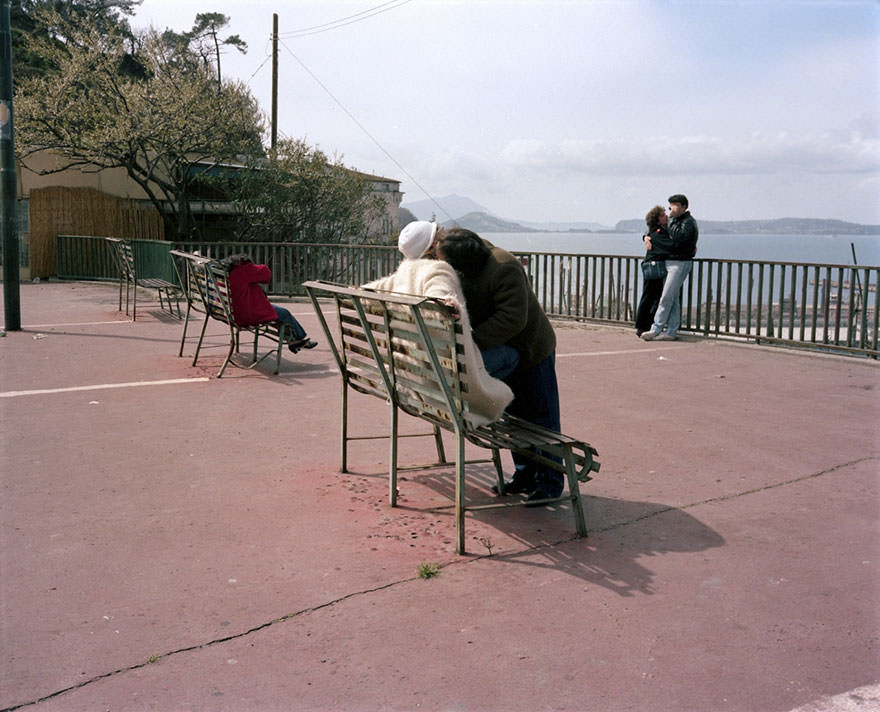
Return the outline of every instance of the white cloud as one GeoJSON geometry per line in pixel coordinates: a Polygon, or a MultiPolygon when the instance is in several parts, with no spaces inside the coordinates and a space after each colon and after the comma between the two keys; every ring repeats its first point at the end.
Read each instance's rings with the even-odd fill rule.
{"type": "MultiPolygon", "coordinates": [[[[682,0],[673,3],[642,0],[419,0],[333,32],[284,39],[280,59],[279,129],[283,134],[307,139],[359,169],[401,179],[409,201],[449,194],[467,195],[502,216],[530,220],[593,220],[607,223],[638,216],[673,192],[687,192],[705,218],[806,216],[880,224],[880,5],[873,0],[765,2],[682,0]],[[324,86],[294,59],[293,52],[324,86]]],[[[265,0],[254,0],[245,6],[230,0],[218,0],[211,9],[231,16],[230,32],[240,33],[252,48],[246,57],[226,56],[225,74],[249,81],[265,111],[269,109],[270,64],[263,65],[274,7],[265,0]]],[[[301,0],[279,11],[281,32],[325,23],[375,6],[360,0],[328,2],[301,0]]],[[[145,0],[137,16],[178,30],[188,29],[199,7],[196,0],[145,0]]]]}
{"type": "Polygon", "coordinates": [[[503,163],[515,170],[535,170],[547,175],[560,175],[573,170],[618,175],[650,175],[783,173],[792,170],[821,174],[834,173],[850,174],[877,171],[880,166],[880,140],[853,133],[836,135],[830,132],[819,135],[795,135],[784,132],[772,134],[756,133],[738,140],[705,135],[685,136],[654,136],[587,140],[573,139],[552,143],[535,139],[519,139],[509,142],[499,155],[503,163]]]}

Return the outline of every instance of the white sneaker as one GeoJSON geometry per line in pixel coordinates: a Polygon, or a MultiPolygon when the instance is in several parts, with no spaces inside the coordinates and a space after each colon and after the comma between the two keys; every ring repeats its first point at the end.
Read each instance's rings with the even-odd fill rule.
{"type": "Polygon", "coordinates": [[[641,340],[650,341],[658,338],[658,334],[657,334],[651,330],[643,332],[640,336],[641,340]]]}
{"type": "Polygon", "coordinates": [[[655,337],[656,340],[663,341],[674,341],[678,340],[677,335],[671,334],[665,332],[655,337]]]}

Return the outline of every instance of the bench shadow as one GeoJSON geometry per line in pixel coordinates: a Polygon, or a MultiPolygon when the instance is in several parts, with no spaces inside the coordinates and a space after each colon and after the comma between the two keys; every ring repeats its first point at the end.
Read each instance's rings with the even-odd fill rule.
{"type": "MultiPolygon", "coordinates": [[[[653,557],[675,553],[695,553],[722,546],[726,543],[721,535],[681,508],[650,501],[634,501],[590,495],[589,484],[581,483],[580,490],[589,537],[576,538],[570,503],[566,502],[539,508],[514,507],[469,512],[468,517],[484,523],[521,546],[519,550],[508,553],[490,551],[491,544],[468,538],[468,549],[470,554],[488,554],[488,560],[512,562],[531,567],[557,570],[612,591],[623,597],[655,594],[655,574],[646,563],[653,557]]],[[[470,466],[468,470],[468,504],[475,504],[499,501],[489,489],[496,479],[492,466],[470,466]]],[[[407,478],[451,500],[454,496],[454,479],[450,470],[407,472],[407,478]]],[[[418,511],[441,511],[430,507],[421,508],[410,501],[405,507],[418,511]]],[[[520,497],[510,496],[512,502],[520,497]]]]}
{"type": "Polygon", "coordinates": [[[176,312],[170,314],[166,309],[154,308],[147,311],[148,315],[156,321],[167,324],[175,324],[182,325],[184,320],[185,304],[179,317],[176,312]]]}
{"type": "MultiPolygon", "coordinates": [[[[274,371],[275,364],[274,356],[270,356],[253,367],[249,355],[235,354],[228,365],[221,380],[229,380],[250,375],[262,377],[272,380],[283,386],[295,386],[306,380],[322,379],[330,377],[338,376],[338,371],[332,364],[322,363],[295,362],[282,357],[281,371],[278,375],[274,371]]],[[[223,361],[222,357],[211,356],[206,358],[200,357],[195,367],[211,377],[215,376],[223,361]]]]}

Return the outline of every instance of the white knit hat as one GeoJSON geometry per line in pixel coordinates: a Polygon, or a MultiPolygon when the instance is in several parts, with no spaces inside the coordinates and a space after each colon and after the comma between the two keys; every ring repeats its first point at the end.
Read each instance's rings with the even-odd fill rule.
{"type": "Polygon", "coordinates": [[[423,221],[414,221],[406,225],[400,233],[398,245],[400,251],[406,258],[415,259],[421,258],[430,246],[436,233],[437,228],[437,224],[433,222],[423,221]]]}

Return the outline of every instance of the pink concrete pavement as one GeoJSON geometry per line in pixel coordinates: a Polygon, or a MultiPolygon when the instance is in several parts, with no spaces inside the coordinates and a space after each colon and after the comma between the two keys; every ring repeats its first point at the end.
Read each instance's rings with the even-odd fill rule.
{"type": "MultiPolygon", "coordinates": [[[[878,479],[880,456],[880,369],[870,361],[703,340],[646,344],[624,329],[559,324],[558,362],[565,432],[587,439],[598,448],[603,469],[583,490],[590,537],[576,540],[569,507],[493,510],[468,517],[469,556],[455,556],[450,472],[412,472],[402,484],[401,508],[387,506],[386,443],[366,440],[351,452],[352,474],[338,474],[339,377],[310,305],[296,302],[291,308],[320,346],[285,358],[283,374],[229,368],[223,379],[212,378],[223,356],[223,330],[210,326],[210,346],[196,368],[177,356],[181,325],[144,299],[136,324],[118,313],[115,285],[42,282],[21,286],[23,330],[0,339],[3,436],[0,484],[0,710],[608,710],[782,712],[790,710],[875,709],[880,705],[878,479]],[[423,561],[443,565],[438,577],[422,581],[416,571],[423,561]]],[[[379,400],[360,397],[352,404],[366,433],[382,433],[388,412],[379,400]]],[[[474,467],[472,497],[489,499],[490,469],[474,467]]],[[[405,440],[404,460],[427,462],[428,441],[405,440]]]]}

